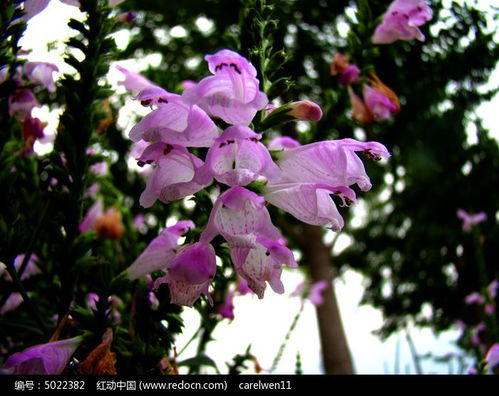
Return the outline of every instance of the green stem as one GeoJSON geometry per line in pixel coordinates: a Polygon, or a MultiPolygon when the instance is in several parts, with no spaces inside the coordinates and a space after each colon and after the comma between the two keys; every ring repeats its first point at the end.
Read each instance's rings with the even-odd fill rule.
{"type": "Polygon", "coordinates": [[[26,305],[36,321],[40,328],[47,337],[49,335],[48,330],[46,326],[31,300],[22,283],[18,276],[17,272],[14,265],[13,260],[9,260],[6,265],[8,271],[12,279],[23,299],[26,305]]]}
{"type": "Polygon", "coordinates": [[[277,367],[278,364],[281,359],[283,354],[291,335],[295,328],[304,309],[304,303],[302,302],[300,306],[300,308],[298,312],[295,316],[292,322],[290,327],[287,332],[283,341],[279,348],[279,349],[272,363],[272,365],[270,371],[271,373],[274,372],[277,367]]]}

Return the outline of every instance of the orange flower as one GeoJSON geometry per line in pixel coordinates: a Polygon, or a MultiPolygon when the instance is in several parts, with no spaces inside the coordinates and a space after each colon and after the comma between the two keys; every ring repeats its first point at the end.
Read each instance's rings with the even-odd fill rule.
{"type": "Polygon", "coordinates": [[[331,64],[331,68],[330,71],[331,75],[341,74],[349,65],[349,61],[348,58],[340,53],[336,53],[331,64]]]}
{"type": "Polygon", "coordinates": [[[120,239],[124,232],[124,226],[123,226],[121,213],[115,208],[111,207],[103,214],[97,219],[94,228],[97,234],[100,238],[107,239],[120,239]]]}

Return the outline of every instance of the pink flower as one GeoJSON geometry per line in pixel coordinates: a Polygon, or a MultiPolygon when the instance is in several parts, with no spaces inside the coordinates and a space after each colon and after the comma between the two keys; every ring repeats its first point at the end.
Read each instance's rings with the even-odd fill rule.
{"type": "Polygon", "coordinates": [[[200,237],[201,242],[209,243],[216,235],[220,234],[226,239],[230,246],[237,247],[254,247],[258,235],[264,236],[272,240],[276,240],[280,238],[280,234],[277,228],[272,224],[269,213],[265,206],[265,200],[253,192],[241,187],[233,187],[221,195],[215,202],[208,221],[208,225],[202,233],[200,237]]]}
{"type": "Polygon", "coordinates": [[[241,124],[248,125],[254,117],[257,111],[265,108],[268,102],[267,96],[259,90],[259,83],[256,70],[245,58],[233,51],[225,49],[211,55],[207,55],[205,59],[208,63],[209,69],[213,76],[209,76],[200,81],[196,86],[188,88],[183,92],[183,96],[188,103],[197,104],[212,116],[220,118],[230,124],[241,124]]]}
{"type": "Polygon", "coordinates": [[[378,44],[387,44],[392,43],[397,40],[411,40],[416,39],[422,41],[426,39],[418,27],[432,19],[432,9],[426,4],[424,0],[395,0],[390,5],[388,9],[384,15],[382,23],[377,27],[372,38],[373,43],[378,44]]]}
{"type": "MultiPolygon", "coordinates": [[[[137,124],[133,127],[128,136],[135,142],[141,139],[151,142],[162,142],[172,144],[177,144],[186,147],[210,147],[218,136],[218,129],[205,112],[195,105],[189,105],[185,103],[179,95],[167,94],[158,103],[159,107],[147,115],[137,124]]],[[[153,100],[158,96],[144,96],[144,94],[138,99],[153,100]]]]}
{"type": "Polygon", "coordinates": [[[165,203],[168,203],[195,193],[212,182],[212,178],[206,178],[203,184],[198,183],[196,176],[203,164],[203,161],[187,151],[184,147],[176,145],[171,145],[164,143],[156,143],[151,145],[147,148],[139,159],[139,164],[155,164],[153,171],[148,176],[146,187],[140,198],[140,205],[146,208],[152,206],[157,199],[165,203]]]}
{"type": "Polygon", "coordinates": [[[45,62],[27,62],[24,66],[24,73],[26,76],[33,84],[37,84],[42,86],[50,92],[55,92],[56,90],[55,84],[53,78],[53,72],[57,72],[59,71],[58,67],[54,64],[45,62]]]}
{"type": "Polygon", "coordinates": [[[44,344],[36,345],[14,354],[9,357],[5,362],[2,368],[7,370],[11,374],[29,375],[38,374],[42,374],[57,375],[63,372],[72,356],[82,341],[82,337],[78,336],[73,338],[44,344]]]}
{"type": "Polygon", "coordinates": [[[162,231],[160,235],[154,239],[131,265],[126,269],[125,273],[130,280],[134,280],[158,270],[166,271],[177,253],[179,247],[178,243],[178,239],[190,229],[196,227],[192,221],[179,221],[173,226],[168,227],[162,231]]]}
{"type": "Polygon", "coordinates": [[[462,209],[458,209],[457,212],[457,217],[460,218],[463,222],[462,227],[463,231],[467,232],[471,231],[473,225],[478,224],[486,220],[487,217],[485,212],[481,212],[477,214],[469,214],[465,211],[462,209]]]}
{"type": "Polygon", "coordinates": [[[168,283],[171,297],[171,303],[179,305],[192,306],[202,293],[206,296],[211,304],[213,304],[212,299],[208,292],[208,288],[216,273],[216,259],[215,252],[212,245],[199,242],[186,247],[179,252],[172,261],[168,270],[166,276],[157,279],[155,283],[155,289],[162,283],[168,283]]]}
{"type": "Polygon", "coordinates": [[[282,294],[285,290],[280,278],[282,271],[282,265],[286,265],[291,268],[296,268],[297,264],[291,251],[286,247],[281,239],[273,240],[267,238],[259,235],[256,240],[254,247],[231,247],[231,257],[237,272],[241,278],[246,280],[250,289],[262,300],[266,286],[267,281],[276,293],[282,294]]]}
{"type": "Polygon", "coordinates": [[[279,170],[272,160],[269,151],[263,144],[259,142],[261,135],[256,133],[247,126],[239,125],[227,128],[208,151],[205,164],[200,170],[196,180],[200,183],[204,185],[208,184],[213,177],[220,182],[232,186],[242,185],[247,185],[261,176],[269,178],[278,174],[279,170]]]}

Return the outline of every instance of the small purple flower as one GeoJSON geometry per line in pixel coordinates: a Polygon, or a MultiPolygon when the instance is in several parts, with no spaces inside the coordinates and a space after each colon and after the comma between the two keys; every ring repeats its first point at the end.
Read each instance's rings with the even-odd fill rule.
{"type": "Polygon", "coordinates": [[[59,71],[58,67],[54,64],[46,62],[27,62],[24,66],[24,73],[29,80],[34,84],[37,84],[42,86],[50,92],[55,93],[56,89],[53,77],[53,73],[59,71]]]}
{"type": "Polygon", "coordinates": [[[212,305],[213,303],[212,299],[208,292],[208,288],[216,273],[216,258],[214,248],[209,244],[199,242],[186,247],[179,252],[171,262],[171,264],[165,276],[156,280],[155,285],[155,289],[162,283],[168,283],[171,297],[171,303],[179,305],[192,306],[201,294],[205,294],[212,305]]]}
{"type": "Polygon", "coordinates": [[[95,163],[89,167],[90,171],[97,176],[105,176],[108,172],[108,165],[106,161],[103,161],[95,163]]]}
{"type": "Polygon", "coordinates": [[[258,235],[264,236],[272,240],[276,240],[280,238],[280,234],[277,228],[272,224],[269,213],[265,206],[265,199],[250,191],[242,187],[233,187],[221,195],[215,202],[208,221],[208,225],[202,233],[200,237],[201,242],[209,243],[216,235],[220,234],[226,239],[230,246],[237,247],[254,247],[258,235]]]}
{"type": "Polygon", "coordinates": [[[484,297],[477,292],[474,292],[466,296],[465,301],[466,304],[469,305],[474,304],[483,305],[485,302],[485,297],[484,297]]]}
{"type": "Polygon", "coordinates": [[[178,242],[179,237],[184,234],[190,229],[196,227],[192,221],[179,221],[173,226],[168,227],[162,231],[160,235],[154,239],[131,265],[127,268],[126,273],[127,277],[131,280],[137,279],[158,270],[166,271],[169,268],[170,264],[176,255],[179,247],[178,242]]]}
{"type": "Polygon", "coordinates": [[[8,99],[9,113],[10,116],[17,114],[22,118],[24,118],[31,113],[32,108],[36,107],[40,107],[40,104],[31,90],[23,88],[18,88],[12,92],[8,99]]]}
{"type": "MultiPolygon", "coordinates": [[[[137,124],[133,127],[128,136],[135,142],[141,139],[151,142],[162,142],[172,144],[177,144],[186,147],[210,147],[218,136],[218,128],[203,110],[195,105],[189,105],[185,103],[179,95],[172,94],[168,94],[158,103],[159,107],[147,115],[137,124]]],[[[153,100],[158,98],[155,94],[151,96],[138,96],[142,100],[153,100]]]]}
{"type": "Polygon", "coordinates": [[[322,305],[324,302],[323,292],[326,290],[328,286],[328,282],[327,282],[323,280],[322,281],[318,281],[312,284],[309,295],[309,299],[313,305],[318,306],[322,305]]]}
{"type": "Polygon", "coordinates": [[[206,178],[203,184],[198,183],[196,176],[197,172],[203,166],[203,161],[187,151],[187,149],[181,146],[168,144],[160,142],[151,145],[147,148],[139,159],[139,164],[154,164],[155,168],[148,176],[146,187],[139,200],[141,206],[146,208],[152,206],[157,199],[165,203],[168,203],[195,193],[197,192],[212,182],[212,178],[206,178]]]}
{"type": "Polygon", "coordinates": [[[463,231],[467,232],[471,231],[473,225],[478,224],[486,220],[487,217],[485,212],[481,212],[477,214],[469,214],[465,211],[462,209],[458,209],[457,212],[457,217],[461,219],[463,222],[462,227],[463,231]]]}
{"type": "Polygon", "coordinates": [[[343,69],[338,78],[338,83],[342,85],[349,85],[354,83],[358,83],[360,80],[360,69],[355,65],[350,65],[343,69]]]}
{"type": "Polygon", "coordinates": [[[206,77],[195,86],[188,88],[183,92],[183,96],[188,103],[197,104],[208,113],[214,117],[218,117],[230,124],[241,124],[248,125],[254,117],[257,111],[265,108],[268,102],[267,96],[259,90],[259,83],[256,70],[245,58],[233,51],[225,49],[211,55],[207,55],[205,59],[208,63],[209,69],[213,76],[206,77]]]}
{"type": "Polygon", "coordinates": [[[321,280],[323,281],[318,281],[312,284],[307,283],[303,282],[298,285],[296,289],[291,295],[293,296],[297,296],[301,297],[304,302],[307,298],[314,306],[319,306],[324,303],[324,299],[322,295],[324,291],[328,286],[328,282],[321,280]]]}
{"type": "Polygon", "coordinates": [[[486,306],[485,304],[484,310],[487,315],[493,315],[495,313],[496,309],[495,305],[493,304],[487,304],[486,306]]]}
{"type": "Polygon", "coordinates": [[[82,337],[78,336],[73,338],[44,344],[36,345],[28,348],[21,352],[16,353],[10,356],[5,362],[2,368],[11,374],[27,375],[42,374],[57,375],[63,372],[72,356],[82,341],[82,337]]]}
{"type": "Polygon", "coordinates": [[[499,344],[497,343],[493,345],[492,345],[488,351],[485,358],[487,365],[490,369],[494,369],[499,363],[499,344]]]}
{"type": "Polygon", "coordinates": [[[233,303],[235,293],[233,291],[229,291],[226,295],[223,303],[221,306],[217,308],[217,312],[223,317],[221,318],[226,318],[230,320],[231,322],[234,318],[234,301],[233,303]]]}
{"type": "Polygon", "coordinates": [[[390,5],[388,9],[384,15],[382,23],[377,27],[372,38],[373,43],[378,44],[390,44],[397,40],[411,40],[416,39],[422,41],[426,39],[418,27],[432,19],[432,9],[426,4],[424,0],[395,0],[390,5]]]}
{"type": "Polygon", "coordinates": [[[208,151],[205,164],[201,169],[195,180],[204,185],[208,184],[213,177],[220,182],[232,186],[242,186],[247,185],[261,176],[268,178],[274,177],[279,173],[279,169],[274,163],[267,148],[263,144],[259,142],[261,135],[256,133],[247,126],[239,125],[227,128],[208,151]]]}
{"type": "Polygon", "coordinates": [[[491,299],[495,300],[497,296],[499,289],[499,281],[496,279],[489,284],[487,288],[488,293],[491,299]]]}
{"type": "Polygon", "coordinates": [[[282,294],[285,290],[280,278],[282,271],[282,265],[286,265],[291,268],[296,268],[297,264],[291,251],[286,247],[281,239],[276,240],[272,240],[262,236],[258,236],[254,247],[250,248],[246,247],[231,247],[231,257],[237,272],[240,277],[246,280],[250,289],[262,300],[266,286],[267,281],[276,293],[282,294]]]}

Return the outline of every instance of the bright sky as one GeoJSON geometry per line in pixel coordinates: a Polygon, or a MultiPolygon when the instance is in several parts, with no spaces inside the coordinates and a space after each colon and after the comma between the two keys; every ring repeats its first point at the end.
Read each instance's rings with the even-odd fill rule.
{"type": "MultiPolygon", "coordinates": [[[[225,368],[224,361],[230,361],[236,353],[243,353],[249,345],[263,368],[269,368],[282,340],[299,308],[300,300],[288,296],[303,279],[297,272],[285,271],[283,279],[287,294],[277,296],[269,288],[263,300],[248,296],[235,298],[235,319],[232,323],[224,322],[215,332],[216,341],[212,342],[208,349],[208,355],[215,358],[223,373],[225,368]]],[[[362,276],[350,271],[335,282],[341,312],[356,370],[360,374],[415,373],[410,351],[404,334],[394,335],[383,343],[371,333],[382,325],[382,317],[379,311],[367,306],[358,307],[363,291],[362,276]]],[[[67,22],[70,17],[81,19],[82,15],[78,9],[53,0],[45,10],[30,21],[27,32],[21,42],[24,48],[31,48],[30,60],[54,62],[58,65],[62,73],[72,70],[62,62],[61,55],[64,48],[60,43],[54,50],[48,51],[46,43],[59,42],[60,38],[68,36],[67,22]]],[[[276,373],[294,373],[296,352],[300,352],[304,374],[321,373],[320,349],[314,307],[308,302],[300,321],[292,336],[276,373]]],[[[431,352],[437,356],[459,351],[451,344],[459,335],[458,330],[444,333],[437,339],[427,330],[410,329],[418,354],[431,352]]],[[[499,123],[496,117],[499,100],[497,94],[493,102],[482,105],[477,112],[492,133],[499,139],[499,123]]],[[[176,343],[180,351],[197,327],[198,317],[194,310],[186,309],[187,324],[185,333],[176,343]]],[[[38,116],[49,123],[47,131],[56,130],[59,113],[48,114],[47,109],[41,109],[38,116]]],[[[423,372],[448,373],[448,366],[427,363],[423,364],[423,372]]],[[[195,343],[182,354],[181,359],[192,356],[196,347],[195,343]]],[[[133,70],[139,71],[136,61],[122,64],[133,70]]],[[[492,78],[492,85],[499,85],[499,72],[497,69],[492,78]]],[[[37,144],[36,150],[42,152],[50,149],[50,145],[37,144]]],[[[117,36],[118,41],[126,40],[126,34],[122,33],[117,36]]],[[[109,78],[115,82],[120,76],[116,73],[109,78]]],[[[155,62],[154,56],[147,61],[155,62]]]]}

